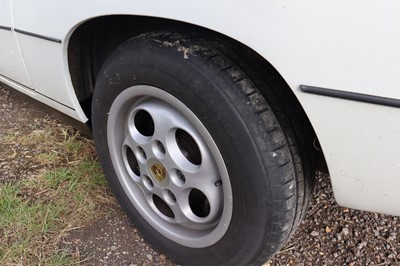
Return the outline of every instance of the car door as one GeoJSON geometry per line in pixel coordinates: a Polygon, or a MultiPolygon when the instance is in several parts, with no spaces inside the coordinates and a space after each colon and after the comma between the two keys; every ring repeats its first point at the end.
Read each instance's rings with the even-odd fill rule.
{"type": "Polygon", "coordinates": [[[4,78],[15,83],[18,83],[29,89],[33,89],[29,76],[25,67],[21,52],[17,38],[15,32],[13,28],[13,17],[11,4],[11,0],[0,0],[0,39],[2,40],[0,43],[0,75],[4,78]]]}

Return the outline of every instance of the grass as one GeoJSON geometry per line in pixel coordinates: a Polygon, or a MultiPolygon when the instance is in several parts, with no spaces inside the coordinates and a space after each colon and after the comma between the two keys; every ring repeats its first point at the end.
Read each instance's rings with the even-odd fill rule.
{"type": "MultiPolygon", "coordinates": [[[[114,203],[113,199],[107,191],[107,184],[96,159],[92,142],[70,128],[50,125],[44,130],[33,131],[26,135],[22,134],[5,134],[0,139],[0,144],[9,145],[17,143],[28,147],[42,145],[40,154],[32,158],[34,163],[45,166],[29,178],[21,178],[0,182],[0,265],[65,265],[80,264],[82,258],[71,248],[71,244],[65,241],[68,232],[86,225],[100,216],[104,215],[107,209],[103,207],[114,203]]],[[[18,156],[18,151],[12,150],[5,155],[9,161],[18,156]]]]}

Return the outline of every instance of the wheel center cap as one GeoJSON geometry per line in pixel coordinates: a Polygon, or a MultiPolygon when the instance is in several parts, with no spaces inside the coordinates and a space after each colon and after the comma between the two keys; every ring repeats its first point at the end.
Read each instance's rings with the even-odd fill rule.
{"type": "Polygon", "coordinates": [[[161,162],[157,161],[153,161],[149,166],[149,169],[152,175],[157,182],[161,184],[167,177],[167,171],[165,167],[161,162]]]}

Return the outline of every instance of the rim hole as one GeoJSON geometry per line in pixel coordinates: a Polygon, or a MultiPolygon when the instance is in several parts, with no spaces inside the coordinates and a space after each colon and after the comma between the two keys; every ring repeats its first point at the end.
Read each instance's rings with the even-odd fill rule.
{"type": "Polygon", "coordinates": [[[205,194],[200,191],[201,190],[196,189],[192,189],[192,190],[189,195],[189,205],[193,213],[197,216],[202,218],[207,217],[210,213],[210,204],[205,194]]]}
{"type": "Polygon", "coordinates": [[[174,218],[175,217],[174,214],[169,206],[158,196],[154,194],[153,195],[153,201],[158,210],[164,215],[170,218],[174,218]]]}
{"type": "Polygon", "coordinates": [[[133,152],[130,147],[127,147],[126,152],[126,156],[129,166],[134,173],[135,175],[140,176],[140,174],[139,165],[137,160],[133,152]]]}
{"type": "Polygon", "coordinates": [[[163,154],[165,154],[166,150],[165,152],[165,148],[163,144],[159,141],[157,141],[157,146],[159,151],[163,154]]]}
{"type": "Polygon", "coordinates": [[[152,143],[152,150],[154,155],[159,159],[163,159],[165,157],[166,151],[165,146],[159,141],[157,140],[152,143]]]}
{"type": "Polygon", "coordinates": [[[154,134],[154,122],[151,116],[147,111],[141,110],[137,112],[134,118],[134,123],[136,128],[139,132],[140,133],[145,136],[150,137],[154,134]]]}
{"type": "Polygon", "coordinates": [[[144,177],[143,182],[147,188],[151,190],[152,188],[153,190],[154,185],[153,181],[149,178],[151,177],[145,176],[144,177]]]}
{"type": "Polygon", "coordinates": [[[179,183],[183,185],[184,183],[185,185],[186,180],[185,176],[180,170],[176,170],[176,175],[179,182],[179,183]]]}
{"type": "Polygon", "coordinates": [[[185,131],[180,129],[177,129],[175,135],[176,141],[180,150],[186,159],[192,163],[196,165],[200,165],[201,163],[201,154],[198,146],[194,139],[185,131]]]}
{"type": "Polygon", "coordinates": [[[164,198],[168,199],[166,200],[172,204],[175,204],[176,202],[176,198],[172,191],[168,190],[166,190],[166,197],[164,198]]]}
{"type": "Polygon", "coordinates": [[[171,176],[171,179],[174,183],[175,185],[180,186],[184,186],[186,181],[186,177],[185,176],[182,172],[181,170],[175,169],[171,172],[170,178],[171,176]]]}
{"type": "Polygon", "coordinates": [[[138,147],[139,154],[145,161],[147,158],[146,154],[142,147],[138,147]]]}

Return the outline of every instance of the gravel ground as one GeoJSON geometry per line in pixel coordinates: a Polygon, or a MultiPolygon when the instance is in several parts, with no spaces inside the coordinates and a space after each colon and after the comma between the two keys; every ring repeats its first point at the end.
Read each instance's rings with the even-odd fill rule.
{"type": "MultiPolygon", "coordinates": [[[[316,187],[306,218],[288,244],[270,261],[264,265],[400,265],[400,217],[364,212],[340,207],[335,203],[329,178],[326,174],[319,174],[317,178],[316,187]]],[[[81,264],[88,265],[176,265],[164,255],[152,249],[150,245],[146,243],[119,208],[115,206],[105,217],[96,221],[91,225],[71,232],[67,239],[86,260],[81,264]]],[[[32,130],[41,130],[43,124],[58,124],[63,123],[19,96],[4,89],[0,88],[0,135],[5,132],[18,132],[25,135],[32,130]]],[[[0,183],[8,179],[21,178],[27,178],[35,172],[37,167],[30,159],[36,154],[40,153],[40,145],[22,148],[16,143],[13,147],[0,147],[0,183]],[[3,155],[11,150],[20,155],[29,154],[29,156],[18,156],[12,160],[7,160],[3,155]]]]}

